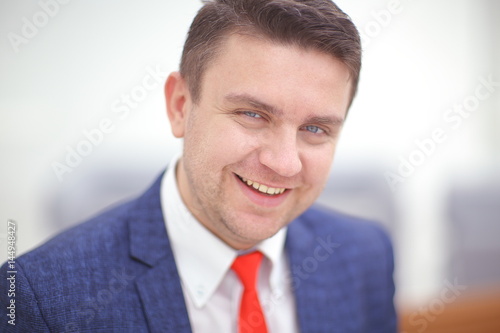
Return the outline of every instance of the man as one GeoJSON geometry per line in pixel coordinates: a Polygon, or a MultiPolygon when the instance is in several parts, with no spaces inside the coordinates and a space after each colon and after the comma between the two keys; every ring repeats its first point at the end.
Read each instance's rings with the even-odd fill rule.
{"type": "Polygon", "coordinates": [[[2,331],[37,332],[346,332],[396,332],[396,318],[393,303],[394,290],[392,248],[384,232],[371,223],[311,206],[325,185],[340,132],[357,87],[361,56],[359,34],[349,18],[329,0],[216,0],[205,4],[193,21],[183,52],[180,71],[170,74],[165,86],[168,115],[174,135],[184,139],[183,154],[171,162],[165,173],[141,197],[66,232],[17,260],[15,311],[15,326],[8,323],[10,300],[3,291],[9,288],[9,280],[2,278],[2,331]]]}

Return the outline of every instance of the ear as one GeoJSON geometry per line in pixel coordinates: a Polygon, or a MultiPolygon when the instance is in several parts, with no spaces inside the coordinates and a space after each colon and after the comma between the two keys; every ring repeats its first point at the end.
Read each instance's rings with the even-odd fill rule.
{"type": "Polygon", "coordinates": [[[184,136],[187,117],[191,106],[191,97],[185,79],[181,76],[179,72],[172,72],[167,79],[164,90],[165,90],[166,103],[167,109],[167,114],[170,121],[172,133],[175,137],[180,138],[184,136]]]}

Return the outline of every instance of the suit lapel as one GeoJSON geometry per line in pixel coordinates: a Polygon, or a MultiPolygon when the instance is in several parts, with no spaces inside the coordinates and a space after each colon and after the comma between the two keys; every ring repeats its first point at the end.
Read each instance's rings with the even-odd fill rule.
{"type": "Polygon", "coordinates": [[[151,332],[182,333],[186,333],[191,332],[191,330],[180,282],[175,267],[166,260],[163,260],[136,281],[137,286],[151,332]]]}
{"type": "Polygon", "coordinates": [[[180,280],[166,230],[161,208],[160,189],[162,174],[145,194],[137,200],[135,205],[129,213],[130,256],[149,267],[145,274],[137,278],[136,284],[148,324],[151,332],[183,333],[191,332],[188,314],[185,304],[180,280]]]}
{"type": "Polygon", "coordinates": [[[332,236],[327,235],[307,224],[299,218],[290,224],[287,232],[286,249],[289,258],[292,277],[292,286],[295,296],[298,319],[301,332],[350,332],[351,328],[343,326],[347,319],[357,315],[352,311],[354,305],[349,303],[349,294],[348,282],[352,277],[349,266],[342,257],[342,245],[334,236],[333,240],[338,246],[338,250],[325,246],[328,237],[332,236]]]}
{"type": "Polygon", "coordinates": [[[300,222],[296,220],[289,225],[286,242],[285,244],[290,264],[290,270],[292,273],[292,287],[295,295],[298,320],[300,328],[300,332],[309,332],[318,331],[315,326],[318,319],[317,315],[322,318],[323,306],[314,302],[314,297],[310,293],[315,291],[311,285],[312,281],[310,275],[303,272],[302,264],[310,254],[310,245],[314,242],[310,232],[304,229],[300,222]]]}

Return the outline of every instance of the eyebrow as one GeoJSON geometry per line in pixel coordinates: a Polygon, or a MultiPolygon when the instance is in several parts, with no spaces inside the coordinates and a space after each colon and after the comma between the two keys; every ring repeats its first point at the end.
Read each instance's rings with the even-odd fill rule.
{"type": "Polygon", "coordinates": [[[342,126],[344,122],[344,119],[340,117],[335,116],[327,117],[329,116],[324,117],[320,116],[312,116],[314,117],[307,118],[306,124],[307,123],[320,124],[334,126],[342,126]]]}
{"type": "MultiPolygon", "coordinates": [[[[236,104],[241,103],[249,105],[253,107],[267,112],[273,115],[278,116],[283,115],[283,111],[274,106],[259,100],[251,95],[245,93],[241,94],[236,94],[232,93],[225,96],[225,99],[228,101],[236,104]]],[[[338,126],[342,126],[344,122],[343,118],[336,116],[313,116],[306,118],[305,123],[316,123],[325,125],[338,126]]]]}
{"type": "Polygon", "coordinates": [[[229,94],[225,96],[225,99],[235,104],[242,103],[246,104],[274,115],[281,115],[284,113],[277,108],[271,105],[259,100],[251,95],[243,93],[244,94],[229,94]]]}

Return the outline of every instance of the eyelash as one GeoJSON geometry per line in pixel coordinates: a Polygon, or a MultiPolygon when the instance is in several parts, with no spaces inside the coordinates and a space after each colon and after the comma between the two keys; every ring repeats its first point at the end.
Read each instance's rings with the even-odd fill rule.
{"type": "MultiPolygon", "coordinates": [[[[323,135],[328,134],[328,131],[318,126],[312,125],[309,125],[302,127],[304,130],[312,134],[319,135],[323,135]]],[[[265,117],[264,116],[256,112],[250,111],[242,111],[238,113],[254,119],[262,119],[265,117]]]]}
{"type": "Polygon", "coordinates": [[[304,126],[304,128],[305,130],[310,132],[314,134],[326,134],[326,131],[323,129],[317,126],[311,125],[306,125],[308,126],[304,126]],[[313,129],[315,130],[310,130],[313,129]]]}
{"type": "Polygon", "coordinates": [[[254,118],[261,118],[263,117],[259,114],[255,112],[249,111],[244,111],[241,113],[249,117],[254,118]]]}

